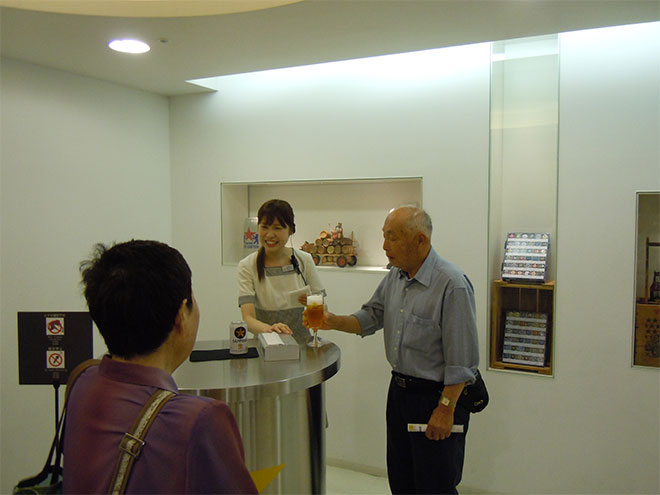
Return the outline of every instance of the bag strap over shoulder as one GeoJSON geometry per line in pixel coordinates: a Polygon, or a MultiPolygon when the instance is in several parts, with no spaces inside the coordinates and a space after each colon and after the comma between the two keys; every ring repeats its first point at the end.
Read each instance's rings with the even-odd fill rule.
{"type": "MultiPolygon", "coordinates": [[[[109,493],[116,494],[124,493],[133,464],[139,455],[145,443],[144,439],[157,414],[169,399],[176,395],[174,392],[160,389],[154,393],[143,407],[129,432],[125,434],[120,445],[120,453],[110,485],[109,493]]],[[[58,448],[58,462],[61,448],[61,437],[58,441],[59,426],[62,425],[70,393],[78,377],[87,369],[92,366],[99,365],[101,361],[97,359],[90,359],[81,363],[70,373],[68,378],[63,411],[54,442],[58,448]]]]}
{"type": "Polygon", "coordinates": [[[159,389],[154,393],[143,407],[129,432],[125,434],[119,447],[120,453],[109,488],[109,493],[114,494],[120,494],[124,493],[132,467],[135,461],[140,454],[145,443],[144,439],[147,433],[158,413],[168,400],[177,394],[173,392],[159,389]]]}

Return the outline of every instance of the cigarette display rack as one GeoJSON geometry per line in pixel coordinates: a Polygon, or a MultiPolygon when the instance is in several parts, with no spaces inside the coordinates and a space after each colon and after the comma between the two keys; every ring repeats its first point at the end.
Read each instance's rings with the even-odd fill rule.
{"type": "Polygon", "coordinates": [[[507,311],[506,315],[503,342],[502,358],[503,362],[510,363],[524,364],[534,366],[544,366],[546,350],[548,314],[522,311],[507,311]]]}
{"type": "Polygon", "coordinates": [[[507,234],[507,239],[505,243],[504,256],[501,273],[502,279],[506,281],[517,281],[531,283],[543,283],[546,279],[550,241],[550,235],[546,233],[530,233],[512,232],[507,234]]]}
{"type": "Polygon", "coordinates": [[[554,295],[554,282],[536,283],[527,283],[499,280],[495,280],[492,287],[491,299],[490,357],[489,364],[491,369],[512,370],[544,375],[553,375],[554,295]]]}

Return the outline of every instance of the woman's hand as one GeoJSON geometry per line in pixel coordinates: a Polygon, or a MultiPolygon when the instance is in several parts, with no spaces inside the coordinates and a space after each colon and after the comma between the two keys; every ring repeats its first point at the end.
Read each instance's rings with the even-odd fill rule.
{"type": "Polygon", "coordinates": [[[287,334],[291,335],[294,333],[293,332],[287,324],[283,323],[276,323],[272,325],[271,325],[267,331],[268,333],[272,333],[287,334]]]}

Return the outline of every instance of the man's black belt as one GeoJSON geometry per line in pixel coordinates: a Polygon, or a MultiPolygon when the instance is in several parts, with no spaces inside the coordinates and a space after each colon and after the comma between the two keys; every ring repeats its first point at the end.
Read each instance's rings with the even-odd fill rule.
{"type": "Polygon", "coordinates": [[[394,371],[392,371],[393,380],[395,384],[401,388],[423,390],[430,390],[439,391],[444,388],[444,383],[405,375],[394,371]]]}

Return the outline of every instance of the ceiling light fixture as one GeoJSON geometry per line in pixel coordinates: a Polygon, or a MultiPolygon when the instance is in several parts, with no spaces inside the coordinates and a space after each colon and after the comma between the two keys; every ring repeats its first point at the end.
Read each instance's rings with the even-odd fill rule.
{"type": "Polygon", "coordinates": [[[112,40],[108,45],[111,49],[117,51],[125,53],[138,54],[147,52],[150,50],[150,46],[142,41],[131,39],[121,39],[117,40],[112,40]]]}

